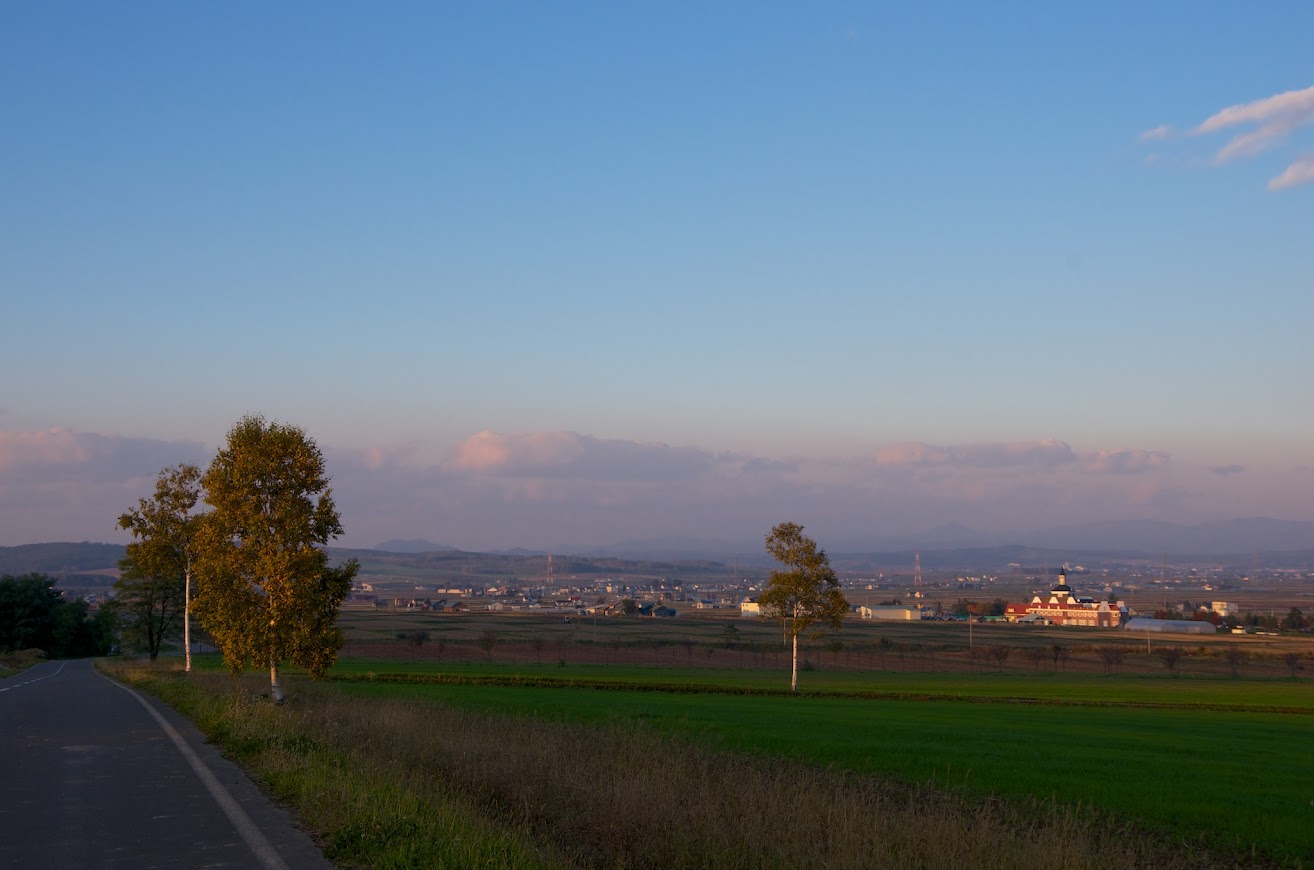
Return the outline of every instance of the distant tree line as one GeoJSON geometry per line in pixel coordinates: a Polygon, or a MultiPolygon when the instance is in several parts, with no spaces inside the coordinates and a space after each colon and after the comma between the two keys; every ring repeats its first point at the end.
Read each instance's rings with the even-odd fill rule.
{"type": "Polygon", "coordinates": [[[32,573],[19,576],[5,575],[0,578],[0,651],[41,650],[50,658],[68,658],[108,654],[113,640],[112,611],[104,607],[93,616],[85,600],[65,600],[62,590],[56,588],[54,580],[43,574],[32,573]]]}
{"type": "Polygon", "coordinates": [[[84,542],[80,543],[59,542],[0,547],[0,575],[18,576],[38,572],[52,571],[62,575],[72,573],[102,569],[115,564],[124,556],[125,549],[122,545],[84,542]]]}

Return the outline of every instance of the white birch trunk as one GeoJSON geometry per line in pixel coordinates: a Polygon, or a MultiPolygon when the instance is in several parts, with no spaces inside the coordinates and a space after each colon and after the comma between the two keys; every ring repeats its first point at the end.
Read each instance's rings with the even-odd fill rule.
{"type": "Polygon", "coordinates": [[[277,662],[271,661],[270,666],[271,692],[271,699],[276,706],[281,706],[286,700],[286,695],[279,683],[277,662]]]}
{"type": "Polygon", "coordinates": [[[190,596],[191,574],[190,566],[185,570],[185,592],[184,625],[185,665],[185,672],[190,673],[192,666],[192,653],[190,637],[190,596]]]}
{"type": "Polygon", "coordinates": [[[798,645],[798,636],[796,632],[793,636],[792,666],[791,683],[791,692],[797,692],[797,681],[798,665],[797,661],[798,645]]]}

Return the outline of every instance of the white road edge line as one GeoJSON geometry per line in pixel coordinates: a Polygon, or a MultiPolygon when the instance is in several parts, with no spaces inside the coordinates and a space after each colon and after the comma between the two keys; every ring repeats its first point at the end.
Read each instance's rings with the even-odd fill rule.
{"type": "Polygon", "coordinates": [[[101,674],[106,679],[132,696],[145,708],[174,743],[233,824],[243,839],[265,868],[269,870],[291,870],[263,834],[218,779],[167,720],[138,693],[128,687],[101,674]]]}
{"type": "Polygon", "coordinates": [[[56,676],[61,673],[66,663],[62,661],[55,672],[31,679],[24,682],[2,688],[0,688],[0,692],[3,692],[22,687],[41,680],[51,677],[56,676]]]}

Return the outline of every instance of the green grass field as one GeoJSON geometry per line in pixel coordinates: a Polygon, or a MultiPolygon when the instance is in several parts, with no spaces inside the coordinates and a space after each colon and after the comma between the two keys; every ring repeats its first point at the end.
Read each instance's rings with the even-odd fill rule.
{"type": "Polygon", "coordinates": [[[438,666],[428,663],[348,661],[335,668],[333,675],[361,680],[337,683],[339,690],[361,698],[405,697],[516,716],[650,729],[735,752],[782,757],[915,783],[932,783],[1013,798],[1040,797],[1097,808],[1180,839],[1199,837],[1226,850],[1256,848],[1283,861],[1314,862],[1314,709],[1314,689],[1308,682],[1045,675],[1035,680],[1016,675],[808,673],[802,683],[807,689],[835,693],[888,692],[917,698],[735,695],[736,689],[780,688],[779,673],[638,668],[470,665],[438,666]],[[369,674],[440,672],[468,684],[412,684],[369,681],[369,674]],[[648,684],[722,686],[726,693],[607,689],[608,684],[637,682],[648,684]],[[577,687],[469,684],[481,679],[513,680],[518,677],[587,683],[577,687]]]}
{"type": "MultiPolygon", "coordinates": [[[[799,687],[806,693],[861,693],[954,699],[1009,700],[1094,704],[1202,707],[1227,710],[1286,711],[1314,711],[1314,682],[1275,678],[1240,680],[1184,677],[1179,679],[1141,675],[1111,676],[1043,672],[1038,674],[1012,673],[818,671],[801,674],[799,687]]],[[[785,692],[789,674],[768,670],[720,670],[703,667],[686,668],[575,664],[564,667],[558,665],[414,662],[379,659],[349,659],[339,662],[330,673],[335,678],[358,678],[373,674],[443,674],[466,677],[489,677],[510,682],[520,677],[532,681],[639,683],[655,686],[691,686],[724,687],[730,692],[745,688],[785,692]]]]}

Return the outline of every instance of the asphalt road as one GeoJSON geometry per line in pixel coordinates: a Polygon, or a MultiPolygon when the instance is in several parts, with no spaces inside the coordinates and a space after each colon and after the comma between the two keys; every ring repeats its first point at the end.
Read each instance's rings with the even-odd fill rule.
{"type": "Polygon", "coordinates": [[[0,868],[51,868],[327,868],[331,866],[311,840],[297,829],[285,812],[271,803],[239,768],[222,758],[188,721],[168,707],[126,689],[96,672],[90,660],[43,663],[0,682],[0,868]]]}

